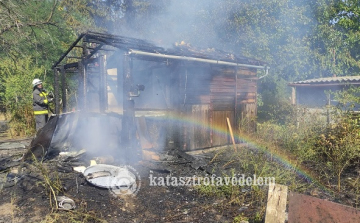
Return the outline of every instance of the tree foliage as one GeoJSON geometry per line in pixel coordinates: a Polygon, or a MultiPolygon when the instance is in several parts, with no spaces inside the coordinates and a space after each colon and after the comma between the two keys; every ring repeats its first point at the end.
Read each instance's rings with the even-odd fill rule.
{"type": "Polygon", "coordinates": [[[35,78],[40,78],[46,82],[48,87],[52,87],[52,76],[51,65],[63,52],[77,35],[80,32],[92,27],[91,18],[83,8],[78,7],[72,8],[73,1],[48,0],[44,1],[40,0],[29,1],[23,0],[4,0],[0,2],[0,57],[2,58],[0,64],[0,96],[2,109],[6,109],[11,125],[17,134],[28,134],[33,131],[32,92],[31,80],[35,78]]]}
{"type": "Polygon", "coordinates": [[[340,1],[336,0],[254,0],[199,0],[195,1],[187,0],[178,1],[156,0],[45,0],[0,0],[0,46],[2,87],[1,91],[3,103],[8,106],[11,100],[6,95],[15,93],[14,88],[5,85],[14,77],[25,80],[37,73],[36,69],[40,69],[51,78],[52,72],[49,70],[51,66],[76,38],[78,34],[90,29],[152,40],[158,44],[166,46],[181,40],[196,46],[220,48],[241,55],[262,60],[270,64],[270,74],[274,78],[262,78],[259,89],[263,102],[273,113],[268,117],[276,117],[275,111],[288,111],[279,107],[283,103],[287,108],[288,93],[286,89],[286,82],[319,77],[353,75],[358,75],[360,69],[359,58],[359,18],[360,8],[357,0],[340,1]],[[16,72],[5,72],[4,67],[20,70],[27,63],[31,64],[28,73],[18,77],[16,72]],[[279,109],[273,109],[270,105],[273,105],[279,109]]]}
{"type": "Polygon", "coordinates": [[[31,54],[35,60],[35,63],[40,63],[48,59],[48,57],[53,55],[52,51],[58,43],[57,41],[63,37],[64,32],[59,32],[51,33],[57,25],[56,22],[56,13],[57,1],[49,2],[51,1],[24,1],[18,0],[16,1],[1,1],[0,14],[1,25],[0,26],[0,39],[1,45],[0,45],[2,56],[6,56],[10,57],[14,60],[31,54]],[[60,38],[52,38],[60,34],[60,38]]]}

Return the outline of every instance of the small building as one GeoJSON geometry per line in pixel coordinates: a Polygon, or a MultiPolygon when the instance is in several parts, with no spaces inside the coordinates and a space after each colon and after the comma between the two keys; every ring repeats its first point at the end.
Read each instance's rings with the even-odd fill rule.
{"type": "Polygon", "coordinates": [[[312,79],[290,83],[289,82],[289,86],[292,87],[292,95],[291,99],[293,105],[301,105],[308,108],[322,108],[328,105],[337,105],[339,102],[335,101],[331,92],[337,92],[343,90],[349,89],[351,87],[356,87],[360,86],[360,76],[344,76],[342,77],[330,77],[324,78],[312,79]]]}
{"type": "Polygon", "coordinates": [[[189,150],[224,145],[229,143],[227,118],[235,132],[241,124],[245,128],[254,129],[257,110],[257,90],[258,70],[263,70],[267,75],[268,69],[265,62],[213,49],[197,49],[185,43],[174,44],[173,48],[165,49],[143,40],[101,33],[88,32],[81,35],[60,58],[53,66],[55,82],[55,110],[57,114],[63,113],[73,110],[87,111],[103,113],[116,113],[122,115],[122,143],[136,137],[133,127],[138,129],[138,137],[148,138],[152,134],[148,123],[163,123],[165,127],[161,131],[163,146],[173,145],[184,150],[189,150]],[[76,93],[69,97],[69,79],[77,80],[78,86],[76,93]]]}

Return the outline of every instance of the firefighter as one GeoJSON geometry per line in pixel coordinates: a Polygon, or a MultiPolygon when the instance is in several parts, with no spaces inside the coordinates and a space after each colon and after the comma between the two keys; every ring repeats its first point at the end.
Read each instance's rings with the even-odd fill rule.
{"type": "Polygon", "coordinates": [[[48,94],[42,85],[42,81],[39,79],[35,79],[32,81],[33,89],[33,108],[35,117],[36,127],[36,132],[40,129],[45,125],[48,120],[48,115],[49,103],[53,102],[53,98],[52,94],[48,94]]]}

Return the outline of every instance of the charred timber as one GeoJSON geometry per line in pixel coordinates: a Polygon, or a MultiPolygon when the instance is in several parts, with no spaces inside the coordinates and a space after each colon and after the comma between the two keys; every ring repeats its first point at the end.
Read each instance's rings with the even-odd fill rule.
{"type": "Polygon", "coordinates": [[[100,81],[99,88],[100,94],[99,100],[100,108],[100,112],[105,112],[105,111],[107,108],[107,90],[106,86],[107,82],[106,61],[106,56],[101,56],[100,59],[100,81]]]}
{"type": "Polygon", "coordinates": [[[94,41],[98,41],[99,43],[103,43],[107,45],[109,45],[122,49],[127,50],[133,48],[138,48],[144,50],[148,50],[154,52],[164,52],[164,48],[158,47],[148,42],[143,40],[125,37],[112,35],[110,34],[97,33],[93,32],[88,32],[85,37],[85,41],[91,42],[94,41]]]}
{"type": "Polygon", "coordinates": [[[90,52],[90,54],[86,56],[86,59],[89,59],[97,52],[102,48],[104,44],[100,44],[99,46],[95,47],[96,48],[91,51],[93,52],[90,52]]]}
{"type": "Polygon", "coordinates": [[[62,98],[63,112],[63,113],[67,112],[67,105],[66,84],[66,75],[65,70],[63,65],[60,69],[61,77],[62,98]]]}
{"type": "Polygon", "coordinates": [[[135,140],[132,140],[135,135],[135,122],[134,117],[135,119],[134,101],[131,97],[130,95],[131,87],[133,83],[132,76],[132,62],[130,57],[126,54],[125,54],[123,58],[123,112],[122,127],[123,129],[128,128],[128,131],[122,131],[122,136],[121,141],[124,146],[125,146],[126,150],[132,150],[133,148],[133,141],[135,140]]]}
{"type": "Polygon", "coordinates": [[[52,69],[54,70],[54,93],[55,109],[55,113],[56,115],[60,114],[60,109],[59,92],[59,77],[58,73],[59,73],[57,68],[52,69]]]}
{"type": "Polygon", "coordinates": [[[78,68],[78,62],[74,63],[69,63],[64,65],[64,69],[66,70],[72,68],[78,68]]]}
{"type": "Polygon", "coordinates": [[[53,70],[68,54],[77,44],[84,36],[86,34],[81,34],[76,40],[69,48],[60,58],[52,67],[53,70]]]}

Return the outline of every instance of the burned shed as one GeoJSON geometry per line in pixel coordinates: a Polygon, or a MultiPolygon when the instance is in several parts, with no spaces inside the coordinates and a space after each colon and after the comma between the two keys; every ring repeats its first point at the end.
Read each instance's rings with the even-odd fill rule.
{"type": "Polygon", "coordinates": [[[74,111],[119,114],[122,120],[121,143],[127,145],[136,138],[140,141],[143,148],[153,147],[157,144],[162,147],[173,146],[186,150],[229,144],[229,139],[226,133],[228,128],[227,118],[235,131],[241,124],[250,129],[254,129],[257,110],[256,104],[257,92],[257,69],[268,71],[265,63],[257,60],[239,56],[213,49],[197,49],[183,42],[175,45],[170,49],[165,49],[143,40],[94,32],[88,32],[79,36],[78,38],[53,66],[54,72],[55,113],[59,114],[74,111]],[[78,85],[77,93],[70,96],[68,78],[76,78],[78,85]],[[151,136],[150,123],[161,123],[162,130],[155,133],[157,142],[151,136]]]}

